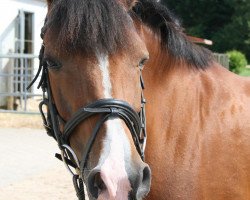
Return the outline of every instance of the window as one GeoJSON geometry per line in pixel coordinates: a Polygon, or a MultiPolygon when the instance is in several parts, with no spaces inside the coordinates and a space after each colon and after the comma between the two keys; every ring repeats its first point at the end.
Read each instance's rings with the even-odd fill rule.
{"type": "Polygon", "coordinates": [[[14,74],[15,74],[13,82],[14,84],[14,92],[17,92],[24,93],[26,88],[27,84],[31,81],[33,72],[33,66],[34,62],[33,59],[27,58],[29,57],[24,54],[33,54],[34,52],[34,42],[33,38],[34,32],[34,14],[29,12],[26,12],[22,10],[20,10],[17,19],[16,17],[15,38],[15,52],[13,52],[20,55],[20,56],[14,60],[14,74]]]}
{"type": "Polygon", "coordinates": [[[34,49],[33,32],[34,26],[33,21],[34,15],[33,13],[25,12],[22,10],[20,10],[17,18],[16,25],[15,44],[15,53],[33,54],[34,53],[34,49]]]}

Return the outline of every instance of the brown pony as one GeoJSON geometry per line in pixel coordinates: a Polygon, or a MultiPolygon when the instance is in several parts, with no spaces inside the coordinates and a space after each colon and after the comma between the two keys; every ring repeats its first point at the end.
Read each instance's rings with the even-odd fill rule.
{"type": "MultiPolygon", "coordinates": [[[[236,75],[223,68],[213,60],[211,53],[204,48],[196,45],[189,41],[178,21],[167,8],[152,0],[48,0],[48,12],[44,28],[44,54],[43,61],[48,68],[49,82],[53,97],[53,101],[60,117],[60,131],[64,130],[64,123],[71,119],[78,110],[99,99],[115,98],[128,102],[136,112],[140,111],[141,99],[140,68],[145,65],[143,75],[146,89],[144,93],[147,100],[146,111],[148,136],[144,163],[139,154],[130,131],[126,123],[119,118],[111,117],[101,125],[88,157],[86,167],[80,172],[87,186],[89,199],[110,200],[142,199],[149,193],[145,199],[154,200],[193,199],[250,199],[250,80],[236,75]]],[[[69,143],[81,162],[89,138],[99,119],[98,114],[84,120],[75,127],[69,143]]]]}

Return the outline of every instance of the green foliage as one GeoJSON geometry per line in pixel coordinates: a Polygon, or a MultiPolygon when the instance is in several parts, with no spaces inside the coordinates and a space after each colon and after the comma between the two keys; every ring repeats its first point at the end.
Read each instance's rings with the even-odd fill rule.
{"type": "Polygon", "coordinates": [[[210,47],[212,51],[219,52],[224,52],[229,51],[232,49],[237,49],[245,53],[245,54],[250,61],[250,0],[197,0],[195,1],[191,0],[160,0],[164,4],[178,16],[182,19],[183,25],[186,29],[186,32],[190,35],[208,39],[210,39],[213,41],[214,45],[210,47]]]}
{"type": "Polygon", "coordinates": [[[238,74],[241,76],[245,76],[249,77],[250,75],[250,69],[248,68],[243,68],[241,72],[238,74]]]}
{"type": "Polygon", "coordinates": [[[227,52],[227,54],[229,57],[229,67],[230,71],[234,72],[238,74],[246,67],[247,63],[247,61],[245,55],[239,51],[234,50],[232,51],[227,52]]]}

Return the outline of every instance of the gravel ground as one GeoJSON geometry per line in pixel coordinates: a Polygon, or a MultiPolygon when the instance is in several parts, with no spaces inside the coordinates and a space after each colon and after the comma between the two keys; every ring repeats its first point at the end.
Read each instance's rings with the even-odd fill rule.
{"type": "Polygon", "coordinates": [[[54,158],[54,153],[58,151],[57,145],[53,139],[47,136],[44,130],[23,128],[2,128],[1,123],[0,126],[0,169],[0,200],[58,200],[77,200],[70,176],[62,163],[54,158]]]}

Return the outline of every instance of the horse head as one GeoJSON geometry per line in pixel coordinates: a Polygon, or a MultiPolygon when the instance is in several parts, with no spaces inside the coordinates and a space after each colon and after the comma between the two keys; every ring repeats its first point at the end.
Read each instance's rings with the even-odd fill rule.
{"type": "Polygon", "coordinates": [[[80,171],[79,175],[85,182],[91,199],[142,199],[149,191],[151,179],[150,167],[143,161],[145,144],[140,142],[145,136],[141,136],[144,124],[143,107],[144,103],[142,73],[142,69],[149,56],[146,46],[141,38],[129,13],[130,8],[134,5],[135,1],[119,1],[111,0],[107,1],[93,0],[84,1],[80,0],[48,0],[48,11],[45,24],[42,30],[42,35],[44,43],[41,57],[41,61],[47,75],[47,86],[45,90],[49,90],[50,102],[53,108],[48,106],[54,130],[58,125],[59,145],[62,150],[67,142],[67,154],[69,158],[77,156],[73,160],[80,163],[78,167],[80,171]]]}

